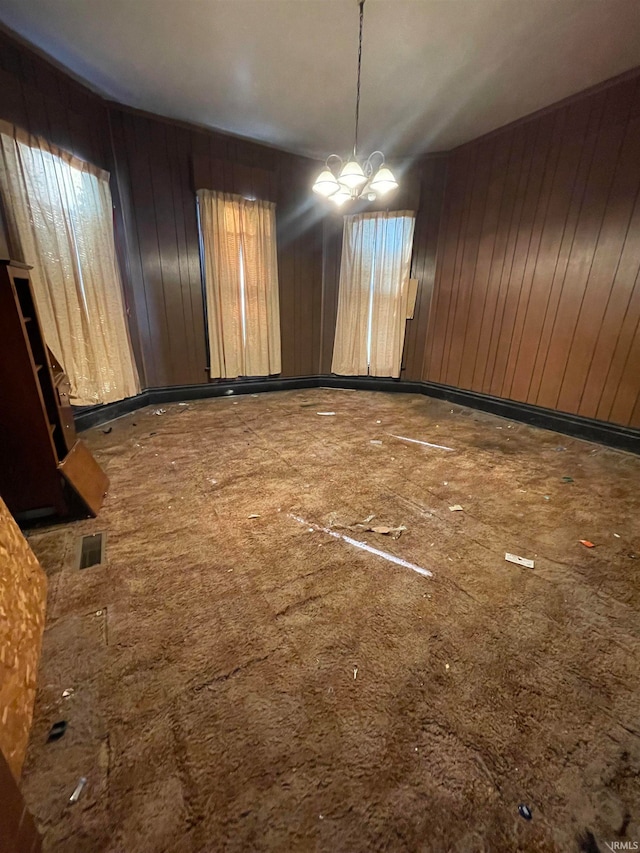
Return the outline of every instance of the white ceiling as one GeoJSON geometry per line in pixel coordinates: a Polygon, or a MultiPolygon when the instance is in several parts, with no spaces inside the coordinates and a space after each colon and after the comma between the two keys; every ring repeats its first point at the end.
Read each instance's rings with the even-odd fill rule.
{"type": "MultiPolygon", "coordinates": [[[[323,158],[331,151],[345,152],[352,146],[358,27],[357,0],[0,0],[0,20],[108,97],[137,108],[245,136],[295,152],[323,158]]],[[[365,7],[361,117],[361,149],[383,148],[391,156],[447,149],[640,64],[640,0],[367,0],[365,7]]]]}

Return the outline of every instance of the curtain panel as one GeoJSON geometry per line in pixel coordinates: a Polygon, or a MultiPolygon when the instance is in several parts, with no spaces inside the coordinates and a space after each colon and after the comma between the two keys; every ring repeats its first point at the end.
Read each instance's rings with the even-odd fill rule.
{"type": "Polygon", "coordinates": [[[332,372],[341,375],[399,376],[410,292],[409,281],[415,214],[409,211],[367,213],[345,216],[338,299],[338,305],[332,367],[332,372]]]}
{"type": "Polygon", "coordinates": [[[0,187],[13,257],[32,266],[31,279],[46,342],[64,369],[70,381],[72,402],[77,405],[92,405],[119,400],[139,393],[140,387],[130,342],[121,282],[115,251],[112,214],[113,208],[107,173],[12,125],[0,122],[0,187]]]}
{"type": "Polygon", "coordinates": [[[201,189],[197,191],[204,265],[210,357],[210,378],[236,378],[242,376],[265,376],[281,373],[281,351],[275,209],[275,203],[245,199],[241,196],[201,189]]]}

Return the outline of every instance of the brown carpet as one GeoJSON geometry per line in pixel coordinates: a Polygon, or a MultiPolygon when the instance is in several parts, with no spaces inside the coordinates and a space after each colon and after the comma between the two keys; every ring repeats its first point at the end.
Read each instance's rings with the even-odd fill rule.
{"type": "Polygon", "coordinates": [[[50,595],[36,713],[24,779],[26,797],[45,835],[45,850],[69,853],[200,853],[204,851],[395,851],[576,851],[640,837],[640,494],[640,458],[418,396],[315,390],[167,405],[161,415],[148,408],[85,435],[112,480],[110,493],[99,519],[32,533],[31,543],[50,576],[50,595]],[[108,531],[106,566],[79,571],[73,567],[77,536],[99,530],[108,531]],[[374,514],[368,525],[407,526],[400,538],[348,528],[374,514]],[[434,574],[430,578],[338,537],[354,539],[434,574]],[[46,745],[48,727],[61,718],[69,722],[66,736],[46,745]],[[505,562],[505,551],[536,560],[534,570],[505,562]],[[88,781],[77,805],[67,803],[80,776],[88,781]],[[451,452],[401,440],[392,435],[445,445],[451,452]],[[518,815],[520,803],[531,808],[532,821],[518,815]]]}

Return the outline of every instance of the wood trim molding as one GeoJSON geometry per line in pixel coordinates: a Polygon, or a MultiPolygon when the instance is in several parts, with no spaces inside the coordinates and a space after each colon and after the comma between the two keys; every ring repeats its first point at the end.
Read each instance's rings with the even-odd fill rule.
{"type": "Polygon", "coordinates": [[[640,455],[640,430],[557,411],[436,383],[369,377],[345,377],[333,375],[318,375],[287,378],[246,379],[231,382],[223,381],[197,385],[175,386],[148,389],[136,396],[118,402],[76,410],[75,417],[76,427],[80,431],[104,424],[149,405],[158,405],[239,394],[247,394],[321,387],[329,388],[407,393],[417,393],[476,409],[538,427],[634,453],[640,455]]]}

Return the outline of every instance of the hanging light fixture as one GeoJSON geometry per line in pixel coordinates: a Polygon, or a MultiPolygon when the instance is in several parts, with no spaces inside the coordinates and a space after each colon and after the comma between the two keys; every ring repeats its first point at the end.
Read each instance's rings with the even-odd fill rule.
{"type": "Polygon", "coordinates": [[[312,187],[313,191],[340,206],[347,200],[360,199],[371,201],[393,189],[397,188],[398,184],[390,169],[386,166],[384,154],[380,151],[373,151],[362,164],[358,158],[358,140],[363,24],[365,0],[358,0],[359,12],[359,30],[355,127],[353,153],[346,161],[338,155],[334,154],[329,155],[323,168],[312,187]]]}

